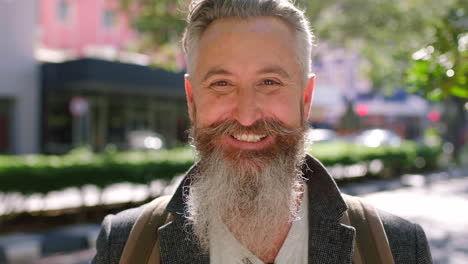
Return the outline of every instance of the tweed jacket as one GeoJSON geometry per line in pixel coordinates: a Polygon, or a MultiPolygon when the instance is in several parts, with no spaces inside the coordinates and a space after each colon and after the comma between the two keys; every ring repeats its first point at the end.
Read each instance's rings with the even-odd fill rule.
{"type": "MultiPolygon", "coordinates": [[[[351,264],[355,234],[355,228],[340,223],[340,219],[347,209],[346,205],[335,182],[320,162],[308,155],[303,170],[309,194],[309,237],[308,264],[351,264]]],[[[161,249],[161,261],[165,264],[180,264],[209,263],[209,254],[200,250],[193,238],[190,238],[190,226],[183,217],[184,205],[183,196],[190,182],[192,172],[194,167],[187,174],[168,204],[167,210],[175,216],[172,221],[160,227],[158,231],[161,249]]],[[[379,211],[390,245],[393,256],[396,264],[423,264],[432,263],[430,252],[425,234],[420,226],[409,222],[403,219],[385,212],[379,211]]],[[[127,210],[115,215],[110,215],[105,218],[102,224],[102,228],[97,240],[97,252],[92,263],[97,264],[118,264],[128,236],[134,223],[144,206],[127,210]]]]}

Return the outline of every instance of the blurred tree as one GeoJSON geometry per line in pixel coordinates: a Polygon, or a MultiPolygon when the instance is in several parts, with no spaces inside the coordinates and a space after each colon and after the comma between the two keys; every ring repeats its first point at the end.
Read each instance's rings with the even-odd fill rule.
{"type": "Polygon", "coordinates": [[[351,100],[346,100],[346,109],[344,113],[341,117],[338,125],[340,130],[345,134],[350,134],[356,132],[360,127],[361,129],[361,120],[354,109],[354,106],[351,100]]]}
{"type": "Polygon", "coordinates": [[[411,63],[407,69],[407,81],[410,91],[421,93],[431,100],[442,102],[444,108],[442,121],[444,125],[442,133],[445,140],[452,144],[454,157],[457,157],[462,146],[467,118],[467,112],[465,108],[468,97],[468,22],[467,5],[466,1],[458,0],[454,4],[442,17],[433,20],[432,26],[433,30],[432,38],[424,46],[424,47],[413,54],[411,63]]]}
{"type": "Polygon", "coordinates": [[[119,0],[123,11],[129,15],[132,22],[132,26],[141,34],[141,39],[134,48],[137,51],[146,53],[151,55],[153,65],[172,70],[179,70],[178,62],[182,55],[179,43],[181,34],[185,26],[184,14],[183,10],[187,1],[181,0],[119,0]]]}
{"type": "Polygon", "coordinates": [[[402,87],[406,68],[412,53],[430,41],[433,32],[432,21],[444,15],[447,9],[453,5],[454,0],[441,1],[437,0],[394,0],[390,1],[372,0],[338,0],[332,1],[302,0],[301,3],[305,8],[319,42],[325,41],[334,45],[347,48],[362,54],[366,61],[360,65],[361,69],[372,81],[374,90],[379,90],[385,94],[392,94],[395,88],[402,87]]]}
{"type": "MultiPolygon", "coordinates": [[[[430,42],[434,30],[433,21],[444,15],[456,0],[394,0],[390,1],[374,0],[337,0],[331,1],[309,0],[297,0],[298,5],[305,9],[319,43],[326,42],[336,46],[351,49],[362,54],[368,62],[360,65],[363,72],[371,78],[374,88],[387,93],[392,93],[395,87],[402,86],[402,82],[411,54],[425,44],[430,42]]],[[[124,10],[129,11],[134,26],[144,37],[138,48],[149,52],[155,55],[157,63],[168,68],[173,68],[174,58],[180,50],[179,40],[185,26],[184,15],[188,0],[120,0],[124,10]]]]}

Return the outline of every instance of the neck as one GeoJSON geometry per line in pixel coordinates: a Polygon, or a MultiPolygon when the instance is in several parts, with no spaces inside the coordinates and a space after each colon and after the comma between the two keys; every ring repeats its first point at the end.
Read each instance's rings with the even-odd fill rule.
{"type": "MultiPolygon", "coordinates": [[[[267,252],[251,252],[254,254],[263,262],[266,263],[273,263],[281,248],[285,241],[290,229],[293,223],[289,222],[279,229],[278,232],[277,238],[270,242],[275,246],[269,251],[267,252]]],[[[270,243],[269,241],[265,241],[265,243],[270,243]]]]}
{"type": "MultiPolygon", "coordinates": [[[[237,232],[233,232],[234,237],[245,247],[264,263],[273,263],[281,248],[285,241],[290,229],[292,225],[292,222],[287,222],[277,230],[277,233],[273,236],[272,241],[265,241],[263,242],[272,245],[268,250],[264,250],[258,249],[258,246],[252,245],[247,245],[243,243],[241,239],[242,235],[237,232]]],[[[233,229],[227,227],[231,230],[233,229]]]]}
{"type": "MultiPolygon", "coordinates": [[[[264,241],[264,243],[268,243],[273,246],[268,249],[262,250],[254,245],[245,245],[240,238],[243,236],[239,233],[241,229],[237,229],[236,228],[237,232],[232,232],[234,229],[228,226],[231,231],[236,239],[242,243],[247,249],[260,259],[263,263],[273,263],[277,256],[285,241],[290,230],[292,225],[292,221],[285,221],[285,223],[277,229],[277,232],[272,237],[271,241],[264,241]]],[[[296,199],[296,203],[295,207],[298,212],[300,209],[303,196],[302,192],[296,199]]],[[[301,189],[304,187],[300,187],[301,189]]]]}

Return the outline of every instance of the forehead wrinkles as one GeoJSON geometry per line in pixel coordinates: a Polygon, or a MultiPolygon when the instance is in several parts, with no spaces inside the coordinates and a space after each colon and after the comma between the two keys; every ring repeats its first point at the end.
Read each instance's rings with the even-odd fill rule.
{"type": "Polygon", "coordinates": [[[211,42],[223,36],[229,37],[238,34],[252,33],[261,34],[269,33],[273,32],[279,37],[283,38],[289,35],[291,37],[296,40],[294,32],[291,26],[279,18],[271,17],[252,17],[247,19],[231,18],[225,18],[219,19],[211,23],[201,35],[198,41],[199,45],[211,42]]]}
{"type": "MultiPolygon", "coordinates": [[[[254,69],[265,66],[260,64],[261,60],[253,60],[255,58],[243,56],[245,54],[241,47],[247,45],[263,46],[266,50],[270,50],[269,55],[281,51],[274,56],[262,57],[258,59],[274,58],[278,61],[268,61],[269,59],[263,60],[267,64],[285,64],[289,59],[298,57],[297,40],[294,30],[291,26],[279,18],[269,17],[255,17],[242,20],[237,18],[224,18],[215,21],[204,31],[193,50],[197,52],[191,56],[191,68],[192,77],[199,78],[193,74],[195,73],[204,75],[204,71],[219,63],[223,64],[231,62],[232,57],[229,60],[221,58],[231,55],[238,59],[247,59],[246,66],[250,65],[249,60],[258,65],[254,69]],[[291,40],[295,43],[291,45],[291,40]],[[234,55],[237,52],[239,56],[234,55]]],[[[289,65],[295,64],[299,65],[299,72],[302,65],[296,60],[289,63],[289,65]]],[[[292,67],[291,72],[297,72],[292,67]]]]}

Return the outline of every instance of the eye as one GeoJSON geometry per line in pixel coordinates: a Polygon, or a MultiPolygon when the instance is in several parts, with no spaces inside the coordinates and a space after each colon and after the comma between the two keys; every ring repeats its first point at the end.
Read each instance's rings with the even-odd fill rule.
{"type": "Polygon", "coordinates": [[[215,81],[209,84],[209,88],[214,92],[220,94],[227,94],[234,90],[235,86],[230,81],[222,80],[218,80],[220,81],[215,81]]]}
{"type": "Polygon", "coordinates": [[[213,82],[210,86],[228,86],[228,82],[226,81],[215,81],[217,82],[213,82]]]}
{"type": "Polygon", "coordinates": [[[267,80],[263,80],[263,84],[266,85],[270,86],[271,85],[279,85],[280,83],[276,81],[269,79],[265,79],[267,80]]]}
{"type": "Polygon", "coordinates": [[[267,94],[278,91],[284,84],[278,80],[272,79],[264,79],[262,80],[261,80],[258,86],[258,91],[261,91],[259,92],[267,94]]]}

